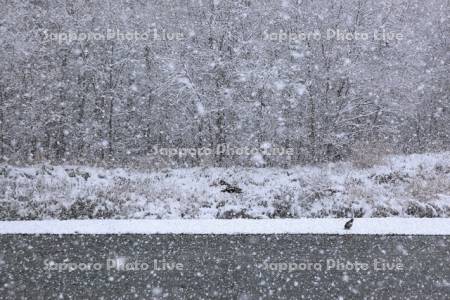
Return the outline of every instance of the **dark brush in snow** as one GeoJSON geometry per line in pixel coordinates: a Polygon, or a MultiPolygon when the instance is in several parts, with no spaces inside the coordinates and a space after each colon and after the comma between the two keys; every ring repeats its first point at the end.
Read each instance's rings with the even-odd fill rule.
{"type": "Polygon", "coordinates": [[[220,179],[219,184],[226,187],[220,192],[237,193],[242,193],[242,189],[236,186],[232,186],[232,185],[223,180],[221,180],[220,179]]]}
{"type": "Polygon", "coordinates": [[[222,180],[219,180],[218,184],[219,182],[219,185],[228,186],[232,186],[224,180],[220,179],[222,180]]]}
{"type": "Polygon", "coordinates": [[[221,192],[236,193],[242,193],[242,189],[238,187],[234,186],[227,186],[226,188],[221,191],[221,192]]]}

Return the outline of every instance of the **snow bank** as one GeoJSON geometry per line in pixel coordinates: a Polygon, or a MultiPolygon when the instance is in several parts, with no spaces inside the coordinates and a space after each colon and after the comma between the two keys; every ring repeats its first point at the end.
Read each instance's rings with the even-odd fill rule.
{"type": "Polygon", "coordinates": [[[355,219],[351,230],[343,230],[346,219],[324,219],[292,219],[238,220],[72,220],[60,221],[56,220],[34,221],[0,221],[0,234],[340,234],[354,234],[379,235],[383,234],[406,235],[450,235],[450,219],[442,218],[362,218],[355,219]]]}
{"type": "Polygon", "coordinates": [[[85,219],[241,219],[313,218],[378,217],[450,217],[450,152],[386,157],[380,164],[369,168],[358,168],[350,162],[334,163],[317,166],[299,166],[288,168],[203,168],[173,169],[151,172],[121,169],[108,169],[78,166],[50,166],[44,165],[24,167],[0,166],[0,220],[85,219]],[[240,193],[226,193],[223,181],[239,188],[240,193]]]}

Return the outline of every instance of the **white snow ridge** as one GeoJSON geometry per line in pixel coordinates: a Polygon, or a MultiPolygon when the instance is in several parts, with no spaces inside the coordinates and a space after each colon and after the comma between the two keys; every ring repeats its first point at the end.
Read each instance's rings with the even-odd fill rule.
{"type": "Polygon", "coordinates": [[[323,219],[297,219],[233,220],[71,220],[61,221],[55,220],[33,221],[6,221],[0,222],[0,234],[333,234],[343,235],[347,234],[372,235],[390,234],[395,235],[450,235],[450,220],[446,218],[363,218],[355,219],[353,227],[349,230],[344,229],[345,219],[321,218],[323,219]]]}

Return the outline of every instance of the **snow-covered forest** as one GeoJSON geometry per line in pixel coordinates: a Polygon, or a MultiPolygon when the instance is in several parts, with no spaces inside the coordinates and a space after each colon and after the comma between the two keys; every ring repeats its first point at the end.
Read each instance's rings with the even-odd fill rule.
{"type": "Polygon", "coordinates": [[[362,160],[389,153],[402,154],[444,151],[450,149],[449,44],[448,0],[402,0],[382,1],[370,0],[330,1],[290,0],[278,1],[258,0],[221,1],[217,0],[165,1],[96,1],[84,0],[66,1],[35,0],[31,1],[0,1],[0,162],[19,165],[42,162],[88,165],[139,166],[144,168],[203,166],[251,166],[288,167],[293,165],[355,159],[362,160]],[[155,155],[153,148],[214,148],[222,144],[238,147],[277,147],[293,149],[292,155],[252,156],[222,153],[209,156],[173,156],[155,155]],[[108,32],[133,33],[151,32],[147,39],[103,38],[108,32]],[[351,38],[329,37],[328,32],[349,33],[351,38]],[[298,38],[301,33],[320,33],[322,37],[298,38]],[[368,34],[369,38],[358,38],[358,34],[368,34]]]}

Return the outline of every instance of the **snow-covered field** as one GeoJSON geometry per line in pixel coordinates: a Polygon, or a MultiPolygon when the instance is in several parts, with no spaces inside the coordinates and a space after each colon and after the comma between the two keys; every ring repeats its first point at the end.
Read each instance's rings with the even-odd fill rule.
{"type": "Polygon", "coordinates": [[[177,169],[149,172],[121,169],[109,169],[78,166],[53,166],[43,165],[26,167],[0,166],[0,220],[71,219],[181,219],[282,218],[363,217],[450,217],[450,152],[387,157],[376,165],[368,168],[357,167],[351,162],[311,166],[300,166],[287,169],[275,168],[203,168],[177,169]],[[222,180],[241,190],[241,192],[226,192],[222,180]]]}

